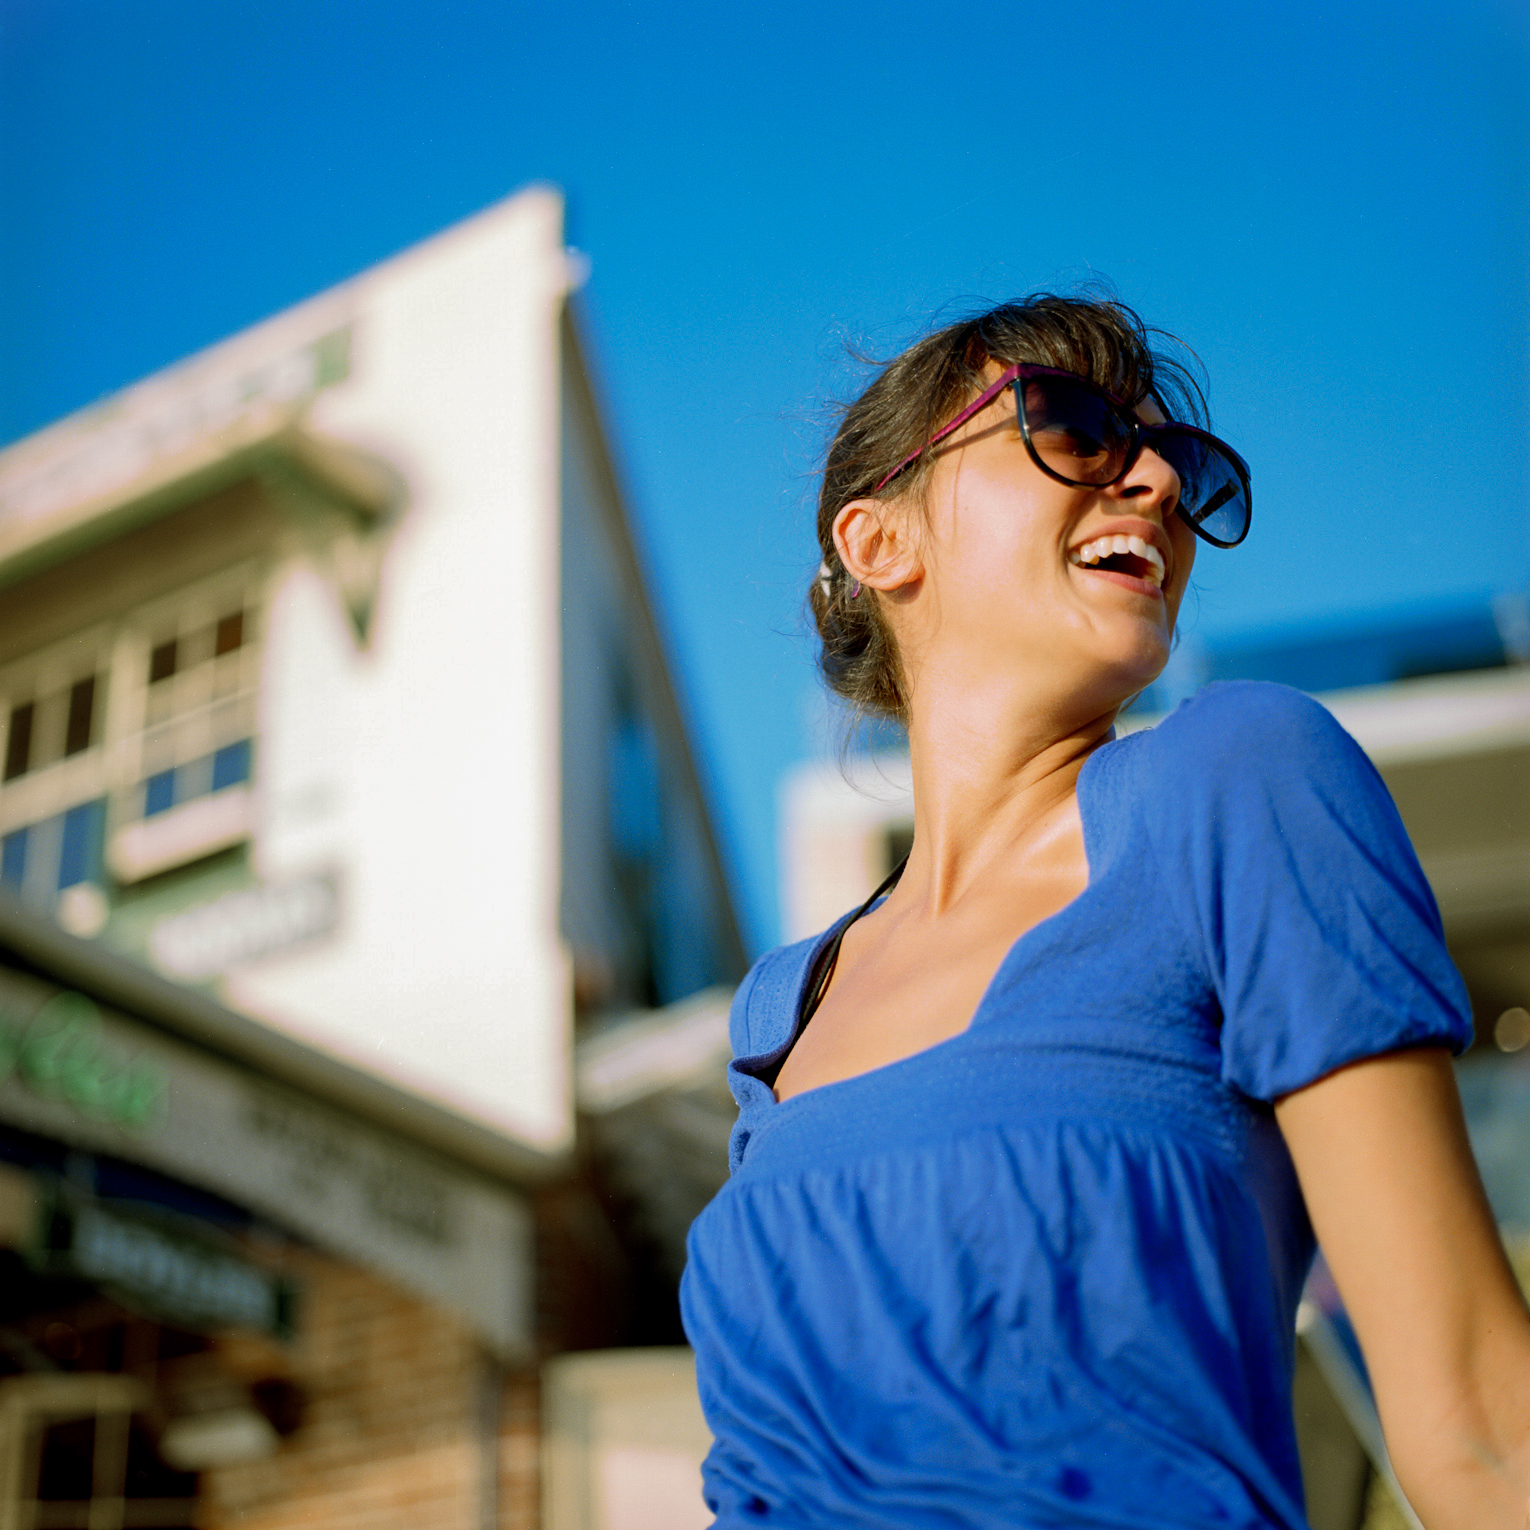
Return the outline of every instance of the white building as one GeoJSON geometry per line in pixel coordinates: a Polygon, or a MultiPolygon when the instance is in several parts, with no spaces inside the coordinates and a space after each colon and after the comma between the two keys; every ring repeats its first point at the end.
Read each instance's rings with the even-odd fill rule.
{"type": "Polygon", "coordinates": [[[66,923],[187,982],[212,984],[229,1003],[527,1146],[556,1153],[571,1143],[570,1050],[574,986],[592,1005],[662,1003],[735,973],[739,943],[566,306],[570,285],[558,194],[535,188],[355,279],[0,453],[0,756],[0,855],[5,880],[66,923]]]}
{"type": "MultiPolygon", "coordinates": [[[[66,1196],[80,1227],[134,1218],[104,1190],[59,1185],[59,1164],[129,1164],[168,1206],[212,1194],[274,1232],[243,1251],[255,1268],[285,1236],[326,1252],[308,1275],[313,1290],[340,1290],[357,1267],[468,1330],[494,1364],[524,1368],[549,1350],[621,1340],[620,1308],[673,1280],[677,1231],[726,1172],[708,1067],[723,1039],[726,992],[745,966],[737,923],[569,303],[579,272],[564,250],[559,193],[534,187],[406,253],[0,452],[0,879],[15,901],[0,960],[0,1037],[22,1061],[0,1059],[0,1186],[19,1208],[66,1196]],[[162,1106],[105,1120],[84,1094],[50,1095],[45,1056],[59,1016],[86,1014],[111,1078],[155,1078],[162,1106]],[[446,1187],[414,1197],[412,1233],[371,1165],[387,1162],[387,1184],[446,1187]],[[574,1050],[586,1043],[592,1062],[577,1154],[574,1050]],[[633,1210],[612,1222],[607,1171],[633,1210]],[[135,988],[142,966],[182,987],[135,988]],[[275,1087],[288,1114],[250,1113],[275,1087]],[[703,1135],[685,1134],[701,1090],[703,1135]]],[[[21,1212],[0,1222],[0,1243],[47,1269],[21,1212]]],[[[302,1524],[332,1485],[308,1485],[279,1512],[302,1524]]],[[[272,1482],[308,1483],[298,1433],[272,1482]]],[[[678,1427],[693,1454],[694,1399],[678,1427]]]]}

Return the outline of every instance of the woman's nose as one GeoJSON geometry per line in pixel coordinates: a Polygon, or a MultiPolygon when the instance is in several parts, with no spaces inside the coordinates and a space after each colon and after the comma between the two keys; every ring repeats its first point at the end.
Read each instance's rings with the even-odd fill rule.
{"type": "Polygon", "coordinates": [[[1161,515],[1166,518],[1172,513],[1179,501],[1181,485],[1177,471],[1150,445],[1145,445],[1120,484],[1122,494],[1136,499],[1140,508],[1150,503],[1160,510],[1161,515]]]}

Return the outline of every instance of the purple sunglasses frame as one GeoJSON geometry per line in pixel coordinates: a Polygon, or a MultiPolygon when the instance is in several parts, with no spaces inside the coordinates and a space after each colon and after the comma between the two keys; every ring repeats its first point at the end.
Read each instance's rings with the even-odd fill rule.
{"type": "Polygon", "coordinates": [[[1236,547],[1247,536],[1252,516],[1251,473],[1245,461],[1230,445],[1203,429],[1174,422],[1155,425],[1140,421],[1129,405],[1089,380],[1065,369],[1029,364],[1015,364],[1006,369],[996,381],[887,474],[871,489],[874,496],[929,450],[960,427],[1016,382],[1038,376],[1063,377],[1099,395],[1117,410],[1131,431],[1130,445],[1120,471],[1104,484],[1070,479],[1048,466],[1041,458],[1032,441],[1022,401],[1016,394],[1017,417],[1028,452],[1038,468],[1055,480],[1071,486],[1102,488],[1121,481],[1135,464],[1144,447],[1165,434],[1185,435],[1205,442],[1227,458],[1240,478],[1247,510],[1242,534],[1230,542],[1213,537],[1179,505],[1177,511],[1202,540],[1220,548],[1236,547]]]}

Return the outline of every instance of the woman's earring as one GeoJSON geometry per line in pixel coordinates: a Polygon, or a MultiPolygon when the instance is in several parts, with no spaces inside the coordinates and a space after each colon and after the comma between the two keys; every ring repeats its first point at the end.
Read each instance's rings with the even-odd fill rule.
{"type": "Polygon", "coordinates": [[[862,587],[858,580],[852,580],[852,585],[849,598],[852,602],[860,596],[862,587]]]}

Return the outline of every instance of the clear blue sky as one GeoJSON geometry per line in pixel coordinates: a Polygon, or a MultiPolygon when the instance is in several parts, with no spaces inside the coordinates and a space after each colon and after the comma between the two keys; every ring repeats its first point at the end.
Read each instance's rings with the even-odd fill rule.
{"type": "Polygon", "coordinates": [[[1206,640],[1418,610],[1530,584],[1530,10],[1519,0],[1304,5],[1228,0],[942,8],[901,3],[453,3],[449,0],[3,0],[0,30],[0,441],[12,439],[362,269],[535,179],[566,188],[572,241],[593,257],[586,309],[615,439],[755,944],[774,937],[774,793],[781,771],[810,747],[811,651],[802,633],[800,595],[816,563],[811,504],[824,401],[852,383],[846,339],[890,351],[946,307],[1104,274],[1152,320],[1183,335],[1208,365],[1215,424],[1252,462],[1258,515],[1244,549],[1200,558],[1189,620],[1206,640]]]}

